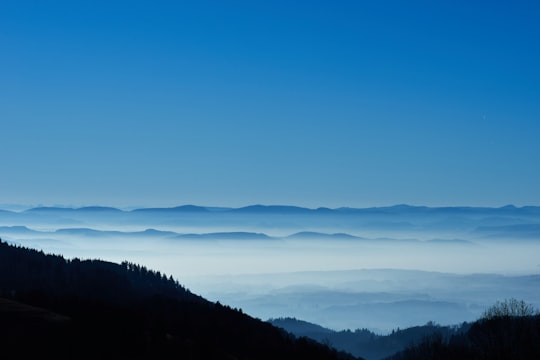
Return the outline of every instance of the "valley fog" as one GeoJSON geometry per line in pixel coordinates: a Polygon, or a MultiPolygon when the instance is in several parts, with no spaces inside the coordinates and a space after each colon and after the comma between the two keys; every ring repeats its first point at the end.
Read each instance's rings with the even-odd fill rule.
{"type": "Polygon", "coordinates": [[[173,276],[192,291],[214,301],[241,308],[250,315],[263,319],[291,316],[335,329],[367,328],[383,333],[395,328],[424,324],[428,321],[450,324],[474,320],[495,301],[511,297],[522,299],[536,306],[540,306],[539,213],[537,208],[503,208],[493,209],[455,208],[433,209],[400,206],[383,209],[345,210],[258,207],[235,209],[147,209],[129,212],[106,208],[76,209],[36,209],[0,213],[0,237],[10,242],[71,258],[95,258],[114,262],[131,261],[173,276]]]}

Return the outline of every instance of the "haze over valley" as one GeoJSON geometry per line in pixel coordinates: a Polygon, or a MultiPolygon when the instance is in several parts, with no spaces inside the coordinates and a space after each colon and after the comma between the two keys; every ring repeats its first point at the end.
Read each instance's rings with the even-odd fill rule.
{"type": "Polygon", "coordinates": [[[237,307],[261,319],[295,317],[337,330],[365,328],[384,334],[394,329],[424,324],[429,321],[447,325],[474,320],[495,301],[510,297],[523,299],[536,306],[540,306],[540,263],[536,255],[540,252],[540,208],[507,206],[499,208],[450,207],[435,208],[400,205],[377,208],[312,209],[289,206],[252,206],[241,208],[211,208],[195,206],[125,210],[101,207],[71,208],[30,208],[23,211],[0,211],[0,237],[10,242],[74,258],[97,258],[115,262],[132,261],[172,275],[191,290],[209,299],[237,307]]]}

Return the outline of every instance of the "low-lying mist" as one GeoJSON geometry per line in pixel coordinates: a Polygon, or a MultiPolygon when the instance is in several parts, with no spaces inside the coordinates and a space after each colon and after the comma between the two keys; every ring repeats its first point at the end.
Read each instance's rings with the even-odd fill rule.
{"type": "Polygon", "coordinates": [[[424,324],[429,321],[452,324],[476,319],[486,307],[503,298],[520,298],[540,308],[540,237],[538,209],[509,208],[504,209],[448,209],[438,211],[397,206],[383,211],[355,212],[351,210],[313,210],[252,208],[241,211],[186,209],[174,211],[159,209],[129,212],[112,209],[35,209],[18,212],[0,212],[0,237],[11,242],[72,258],[97,258],[114,262],[129,261],[172,275],[194,292],[245,311],[262,319],[290,316],[338,329],[368,328],[383,333],[395,328],[424,324]]]}

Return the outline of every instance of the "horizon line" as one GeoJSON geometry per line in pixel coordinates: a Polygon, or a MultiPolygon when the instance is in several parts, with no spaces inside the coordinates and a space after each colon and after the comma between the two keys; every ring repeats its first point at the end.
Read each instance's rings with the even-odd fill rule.
{"type": "Polygon", "coordinates": [[[195,208],[219,211],[220,210],[238,210],[258,207],[265,208],[290,208],[314,211],[327,210],[355,210],[374,209],[397,208],[401,207],[433,209],[456,208],[474,208],[497,209],[512,208],[519,209],[531,207],[539,207],[540,205],[527,205],[517,206],[511,203],[500,206],[472,205],[415,205],[404,203],[397,203],[390,205],[368,206],[347,206],[329,207],[325,206],[313,207],[290,204],[274,204],[256,203],[240,206],[217,206],[199,205],[192,203],[188,203],[170,206],[117,206],[93,204],[94,205],[70,205],[58,204],[48,205],[44,204],[28,205],[10,203],[12,204],[0,204],[0,210],[20,212],[36,209],[55,209],[76,210],[96,208],[109,209],[113,209],[128,212],[139,210],[168,210],[193,207],[195,208]]]}

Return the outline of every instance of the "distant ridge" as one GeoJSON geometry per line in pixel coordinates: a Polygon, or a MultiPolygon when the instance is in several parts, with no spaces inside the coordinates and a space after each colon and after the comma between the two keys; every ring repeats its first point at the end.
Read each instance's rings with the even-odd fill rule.
{"type": "Polygon", "coordinates": [[[316,232],[304,231],[305,232],[300,232],[289,235],[287,238],[294,239],[333,239],[337,238],[342,239],[363,239],[363,238],[352,235],[345,233],[332,233],[334,234],[316,232]]]}
{"type": "Polygon", "coordinates": [[[193,205],[181,205],[181,206],[162,208],[140,208],[132,210],[130,211],[133,212],[186,212],[199,212],[197,213],[206,212],[210,212],[207,208],[199,206],[193,205]]]}
{"type": "Polygon", "coordinates": [[[461,239],[443,239],[438,238],[434,239],[428,240],[425,242],[434,244],[451,245],[474,245],[474,243],[470,241],[461,239]]]}
{"type": "Polygon", "coordinates": [[[520,224],[497,226],[485,226],[479,227],[473,232],[488,236],[492,238],[495,237],[512,237],[518,235],[522,238],[540,239],[540,223],[529,223],[525,224],[520,224]]]}
{"type": "MultiPolygon", "coordinates": [[[[328,208],[328,207],[309,208],[291,205],[268,205],[256,204],[237,208],[229,207],[208,207],[189,204],[172,207],[143,207],[130,210],[123,210],[114,207],[96,206],[88,206],[76,208],[55,206],[49,207],[44,206],[27,209],[22,212],[127,212],[136,213],[145,212],[168,213],[182,212],[191,213],[224,213],[228,212],[232,213],[291,214],[329,214],[333,213],[340,214],[354,213],[377,214],[428,213],[437,213],[444,214],[459,213],[512,214],[512,213],[523,214],[540,213],[540,206],[527,206],[517,207],[511,204],[500,207],[449,206],[437,207],[420,206],[404,204],[400,204],[388,206],[359,208],[351,207],[328,208]]],[[[4,210],[0,209],[1,212],[17,213],[8,210],[4,210]]]]}
{"type": "Polygon", "coordinates": [[[25,226],[0,226],[0,232],[9,234],[11,233],[15,233],[19,234],[23,233],[27,234],[28,233],[40,233],[25,226]]]}
{"type": "MultiPolygon", "coordinates": [[[[130,237],[164,237],[180,239],[212,239],[233,240],[250,239],[248,240],[283,239],[339,239],[344,240],[348,239],[352,240],[357,239],[361,239],[368,240],[368,239],[345,233],[330,233],[312,232],[306,231],[278,237],[259,232],[224,232],[202,233],[193,233],[183,234],[171,231],[164,231],[151,228],[140,231],[122,231],[100,230],[89,228],[61,228],[51,232],[34,230],[24,226],[0,226],[0,232],[12,234],[41,234],[45,235],[53,233],[68,235],[89,236],[96,237],[100,236],[107,237],[115,236],[130,237]]],[[[374,241],[381,241],[384,239],[370,239],[374,241]]]]}
{"type": "Polygon", "coordinates": [[[62,228],[64,229],[59,229],[55,231],[55,233],[60,234],[78,235],[83,236],[101,236],[122,234],[122,232],[118,231],[102,231],[93,229],[85,228],[62,228]]]}
{"type": "Polygon", "coordinates": [[[117,208],[112,207],[96,206],[86,206],[88,207],[83,207],[75,209],[77,211],[87,211],[106,212],[123,212],[123,211],[117,208]]]}
{"type": "Polygon", "coordinates": [[[314,211],[314,210],[306,208],[296,206],[280,205],[252,205],[244,207],[231,209],[232,212],[248,213],[306,213],[314,211]]]}
{"type": "Polygon", "coordinates": [[[87,206],[85,207],[74,208],[72,207],[35,207],[23,211],[25,212],[124,212],[117,208],[112,207],[98,206],[87,206]]]}
{"type": "Polygon", "coordinates": [[[150,228],[143,231],[129,233],[133,235],[137,235],[160,236],[173,236],[178,235],[178,233],[171,231],[166,231],[150,228]]]}
{"type": "Polygon", "coordinates": [[[65,212],[72,211],[76,210],[74,208],[64,207],[36,207],[25,210],[23,211],[26,212],[65,212]]]}
{"type": "Polygon", "coordinates": [[[241,232],[215,232],[217,233],[193,234],[181,234],[175,237],[181,239],[212,239],[235,240],[240,240],[247,239],[251,240],[258,239],[271,239],[271,237],[263,233],[241,232]]]}

